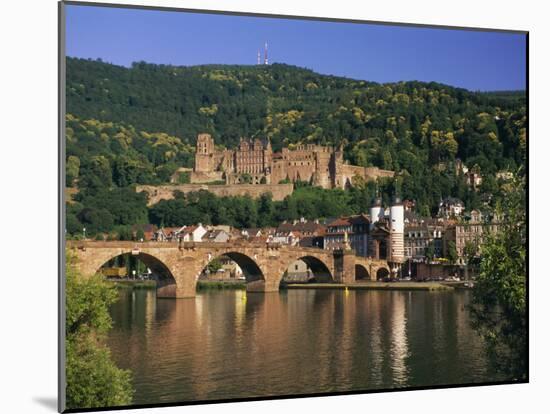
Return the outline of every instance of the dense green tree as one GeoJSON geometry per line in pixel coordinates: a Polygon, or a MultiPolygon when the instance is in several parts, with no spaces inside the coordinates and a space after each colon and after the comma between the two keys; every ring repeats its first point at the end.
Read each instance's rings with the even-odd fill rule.
{"type": "Polygon", "coordinates": [[[215,273],[223,267],[221,261],[218,259],[220,258],[215,258],[209,262],[207,266],[208,271],[211,273],[215,273]]]}
{"type": "Polygon", "coordinates": [[[432,261],[434,259],[435,255],[435,247],[433,241],[429,243],[426,249],[425,255],[428,260],[428,261],[432,261]]]}
{"type": "MultiPolygon", "coordinates": [[[[125,187],[137,183],[145,183],[153,181],[153,172],[150,166],[141,162],[140,160],[132,159],[123,155],[116,158],[113,163],[113,174],[112,174],[114,183],[119,187],[125,187]]],[[[163,175],[163,180],[168,181],[164,170],[159,170],[163,175]]]]}
{"type": "Polygon", "coordinates": [[[86,161],[81,165],[80,172],[79,187],[91,193],[110,188],[112,184],[112,175],[111,166],[108,158],[102,155],[96,155],[84,160],[86,161]]]}
{"type": "Polygon", "coordinates": [[[527,305],[526,286],[527,282],[526,245],[527,236],[525,179],[520,176],[512,182],[505,185],[506,197],[501,210],[497,212],[500,219],[500,224],[497,233],[488,235],[481,248],[481,258],[480,273],[475,284],[470,311],[473,324],[484,339],[487,353],[494,368],[508,378],[523,380],[527,377],[527,305]]]}
{"type": "Polygon", "coordinates": [[[144,229],[140,228],[136,231],[135,239],[139,241],[143,240],[145,239],[145,235],[143,230],[144,229]]]}
{"type": "Polygon", "coordinates": [[[241,199],[241,204],[238,210],[240,213],[239,217],[239,221],[240,227],[250,228],[258,226],[258,218],[257,205],[255,201],[250,196],[246,196],[241,199]]]}
{"type": "MultiPolygon", "coordinates": [[[[86,228],[88,235],[92,236],[99,232],[107,232],[113,227],[114,223],[113,217],[107,209],[102,208],[86,207],[79,212],[77,216],[78,221],[86,228]]],[[[82,232],[82,228],[76,230],[82,232]]]]}
{"type": "Polygon", "coordinates": [[[69,187],[73,187],[75,180],[79,177],[80,164],[80,160],[77,156],[71,155],[67,157],[66,165],[65,170],[66,168],[66,185],[69,187]]]}
{"type": "Polygon", "coordinates": [[[474,260],[478,253],[478,248],[477,244],[470,240],[469,240],[465,243],[464,250],[464,255],[468,264],[472,264],[474,260]]]}
{"type": "Polygon", "coordinates": [[[71,210],[67,210],[66,217],[66,231],[69,236],[75,235],[77,234],[81,234],[84,226],[82,224],[78,219],[75,213],[70,211],[71,210]]]}
{"type": "Polygon", "coordinates": [[[242,174],[241,174],[240,178],[240,182],[244,184],[251,184],[252,182],[252,177],[250,174],[246,173],[242,174]]]}
{"type": "Polygon", "coordinates": [[[119,369],[112,361],[109,350],[105,344],[105,335],[111,327],[112,322],[109,313],[109,306],[117,300],[117,293],[114,287],[110,286],[98,276],[90,278],[82,278],[77,272],[70,252],[68,252],[66,268],[66,378],[66,403],[68,408],[87,408],[102,407],[131,404],[133,393],[131,385],[131,375],[129,371],[119,369]]]}
{"type": "Polygon", "coordinates": [[[147,196],[144,192],[138,193],[131,187],[115,188],[109,190],[99,190],[92,195],[83,195],[78,199],[81,203],[89,208],[106,210],[112,217],[113,225],[123,225],[142,224],[147,222],[147,196]]]}
{"type": "Polygon", "coordinates": [[[263,193],[260,197],[257,203],[258,205],[258,227],[265,227],[275,225],[276,223],[274,219],[275,213],[275,205],[272,200],[272,196],[271,193],[263,193]]]}
{"type": "Polygon", "coordinates": [[[134,239],[133,233],[131,227],[126,225],[127,226],[118,226],[115,230],[118,236],[118,240],[125,241],[129,241],[134,239]]]}
{"type": "Polygon", "coordinates": [[[447,247],[446,258],[451,262],[449,263],[454,264],[458,261],[458,256],[456,248],[456,243],[453,241],[449,241],[447,247]]]}

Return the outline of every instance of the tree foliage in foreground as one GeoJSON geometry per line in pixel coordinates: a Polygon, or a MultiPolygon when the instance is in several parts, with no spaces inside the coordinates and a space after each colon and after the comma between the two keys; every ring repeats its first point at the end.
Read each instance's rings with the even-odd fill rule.
{"type": "Polygon", "coordinates": [[[527,329],[526,306],[526,280],[527,276],[526,263],[526,206],[525,179],[521,177],[507,185],[504,190],[508,196],[500,209],[502,225],[497,233],[488,237],[481,248],[481,261],[480,274],[475,285],[470,312],[474,327],[483,336],[487,353],[494,368],[510,379],[527,379],[527,329]]]}
{"type": "Polygon", "coordinates": [[[109,349],[105,344],[105,336],[111,327],[112,321],[108,310],[110,305],[116,301],[117,295],[115,288],[110,286],[98,276],[88,279],[80,278],[74,266],[74,259],[67,253],[66,278],[66,404],[68,408],[89,408],[131,404],[133,392],[131,385],[131,371],[119,369],[112,360],[109,349]]]}

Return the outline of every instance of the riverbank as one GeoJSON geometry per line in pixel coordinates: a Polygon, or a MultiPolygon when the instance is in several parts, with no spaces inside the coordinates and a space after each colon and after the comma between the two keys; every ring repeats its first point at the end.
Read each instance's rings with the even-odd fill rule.
{"type": "MultiPolygon", "coordinates": [[[[292,284],[285,284],[281,285],[281,289],[316,289],[355,290],[390,290],[413,291],[446,291],[458,289],[467,289],[463,286],[463,282],[448,283],[432,282],[391,282],[393,283],[383,282],[368,281],[348,284],[332,283],[314,283],[292,284]]],[[[199,280],[197,283],[197,291],[212,290],[222,290],[226,289],[233,290],[246,290],[246,281],[223,281],[199,280]]],[[[126,289],[156,289],[156,282],[152,280],[139,281],[129,280],[111,281],[117,288],[126,289]]]]}
{"type": "Polygon", "coordinates": [[[389,283],[372,281],[374,282],[364,282],[349,284],[323,283],[291,284],[285,286],[286,289],[319,289],[362,290],[395,290],[418,291],[445,291],[454,290],[454,287],[436,282],[395,282],[389,283]]]}
{"type": "Polygon", "coordinates": [[[152,280],[118,280],[114,281],[109,281],[109,283],[113,283],[117,288],[124,289],[156,289],[157,285],[156,281],[152,280]]]}
{"type": "Polygon", "coordinates": [[[246,283],[244,280],[240,281],[224,281],[202,280],[197,281],[197,291],[203,290],[222,289],[246,290],[246,283]]]}

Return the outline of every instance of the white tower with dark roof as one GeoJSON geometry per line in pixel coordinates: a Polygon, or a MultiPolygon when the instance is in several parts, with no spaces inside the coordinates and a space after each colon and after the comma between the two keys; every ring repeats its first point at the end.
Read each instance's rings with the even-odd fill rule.
{"type": "Polygon", "coordinates": [[[400,198],[396,197],[390,209],[390,257],[388,261],[397,264],[401,264],[405,262],[404,243],[404,209],[403,204],[400,198]]]}
{"type": "Polygon", "coordinates": [[[374,228],[375,222],[376,224],[379,220],[384,218],[384,209],[382,206],[382,202],[381,198],[377,197],[374,202],[373,206],[371,206],[370,211],[370,217],[371,223],[370,225],[371,229],[374,228]]]}

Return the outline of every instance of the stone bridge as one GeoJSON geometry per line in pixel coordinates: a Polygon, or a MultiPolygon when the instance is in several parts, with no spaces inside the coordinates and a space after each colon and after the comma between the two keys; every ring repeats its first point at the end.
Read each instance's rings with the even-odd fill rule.
{"type": "Polygon", "coordinates": [[[194,297],[199,276],[210,261],[222,255],[230,258],[238,264],[242,270],[247,282],[247,292],[265,292],[278,291],[284,273],[293,262],[301,259],[309,266],[316,280],[337,283],[352,283],[363,280],[375,280],[389,274],[389,267],[386,261],[356,256],[351,250],[340,250],[332,251],[315,248],[274,244],[257,244],[245,242],[220,243],[166,242],[93,241],[67,241],[67,249],[76,256],[75,265],[83,276],[89,277],[97,273],[102,266],[115,257],[129,254],[135,256],[160,277],[156,294],[160,297],[172,297],[177,298],[194,297]]]}

